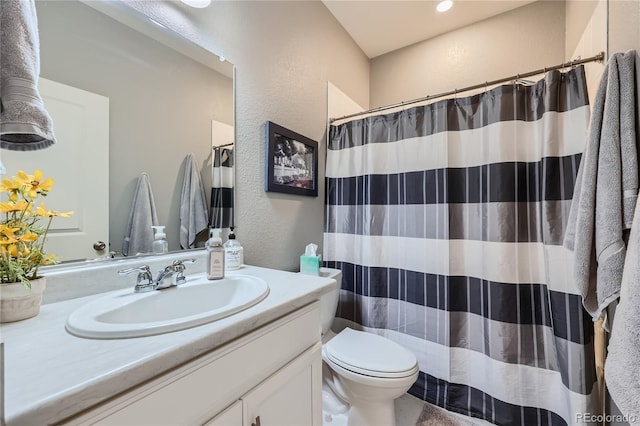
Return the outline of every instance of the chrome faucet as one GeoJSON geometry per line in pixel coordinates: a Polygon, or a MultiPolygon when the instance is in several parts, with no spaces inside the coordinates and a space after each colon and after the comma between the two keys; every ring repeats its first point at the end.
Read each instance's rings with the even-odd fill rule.
{"type": "Polygon", "coordinates": [[[138,272],[136,284],[134,288],[134,292],[139,293],[156,290],[160,290],[185,283],[186,279],[184,272],[186,268],[184,262],[193,263],[197,259],[180,259],[174,261],[172,264],[162,269],[158,274],[154,281],[150,269],[148,265],[143,265],[118,271],[118,275],[127,275],[134,272],[138,272]]]}
{"type": "Polygon", "coordinates": [[[182,284],[186,282],[186,277],[183,275],[186,268],[184,264],[186,262],[193,263],[196,259],[181,259],[173,262],[173,264],[166,267],[159,272],[155,282],[157,286],[156,289],[158,290],[182,284]]]}

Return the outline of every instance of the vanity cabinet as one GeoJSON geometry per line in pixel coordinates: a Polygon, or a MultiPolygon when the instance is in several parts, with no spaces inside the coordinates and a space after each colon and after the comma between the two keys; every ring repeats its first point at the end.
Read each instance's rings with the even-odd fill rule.
{"type": "Polygon", "coordinates": [[[130,389],[123,383],[123,392],[112,399],[60,423],[66,425],[200,425],[219,426],[322,425],[321,383],[322,373],[319,302],[314,302],[216,349],[171,371],[164,372],[148,382],[130,389]]]}
{"type": "Polygon", "coordinates": [[[315,395],[315,389],[321,382],[321,373],[322,363],[320,355],[320,344],[314,346],[249,392],[206,424],[206,426],[305,426],[321,425],[321,397],[315,395]]]}

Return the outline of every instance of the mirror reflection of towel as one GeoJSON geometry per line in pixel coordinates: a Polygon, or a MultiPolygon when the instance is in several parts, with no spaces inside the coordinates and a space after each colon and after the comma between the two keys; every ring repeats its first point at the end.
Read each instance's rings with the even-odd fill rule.
{"type": "Polygon", "coordinates": [[[33,0],[1,0],[0,5],[0,47],[0,96],[2,108],[0,112],[0,148],[17,151],[28,151],[44,149],[55,143],[52,120],[45,108],[37,88],[37,82],[40,70],[40,52],[35,4],[33,0]]]}
{"type": "Polygon", "coordinates": [[[208,215],[206,198],[204,189],[193,153],[189,153],[186,158],[185,163],[184,179],[182,188],[180,210],[180,243],[182,248],[186,249],[195,247],[196,234],[208,228],[208,215]]]}
{"type": "Polygon", "coordinates": [[[158,225],[158,221],[153,194],[151,188],[149,177],[147,173],[142,173],[138,180],[133,199],[128,222],[125,231],[125,236],[122,251],[125,256],[148,253],[152,253],[152,246],[154,239],[154,232],[151,225],[158,225]]]}

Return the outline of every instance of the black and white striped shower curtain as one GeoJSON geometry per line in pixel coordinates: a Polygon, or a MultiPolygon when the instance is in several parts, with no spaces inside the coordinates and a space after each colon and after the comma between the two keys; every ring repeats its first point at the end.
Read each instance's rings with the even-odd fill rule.
{"type": "Polygon", "coordinates": [[[234,150],[227,148],[214,148],[213,153],[212,176],[211,202],[210,221],[210,227],[217,228],[226,228],[234,226],[234,150]]]}
{"type": "Polygon", "coordinates": [[[420,376],[410,393],[436,405],[501,425],[561,425],[582,423],[585,414],[595,414],[593,339],[592,321],[582,308],[581,299],[572,284],[571,253],[561,246],[588,124],[589,110],[583,66],[564,73],[552,71],[534,86],[504,85],[474,96],[445,100],[392,113],[359,119],[331,127],[327,154],[326,217],[323,254],[326,266],[342,269],[343,278],[337,322],[381,334],[409,348],[419,360],[420,376]]]}

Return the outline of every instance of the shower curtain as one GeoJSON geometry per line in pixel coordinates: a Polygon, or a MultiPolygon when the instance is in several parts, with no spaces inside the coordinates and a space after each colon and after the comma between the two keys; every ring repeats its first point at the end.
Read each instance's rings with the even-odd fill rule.
{"type": "Polygon", "coordinates": [[[336,325],[362,329],[388,337],[414,352],[421,372],[410,393],[433,404],[500,425],[559,425],[583,423],[587,413],[596,414],[594,385],[593,326],[572,283],[571,254],[561,246],[590,115],[583,66],[566,72],[552,71],[534,85],[504,85],[473,96],[456,98],[331,126],[326,165],[326,216],[324,240],[324,265],[344,271],[336,325]]]}
{"type": "Polygon", "coordinates": [[[215,228],[224,228],[233,227],[234,209],[234,150],[227,148],[213,148],[212,178],[210,222],[209,226],[215,228]]]}

